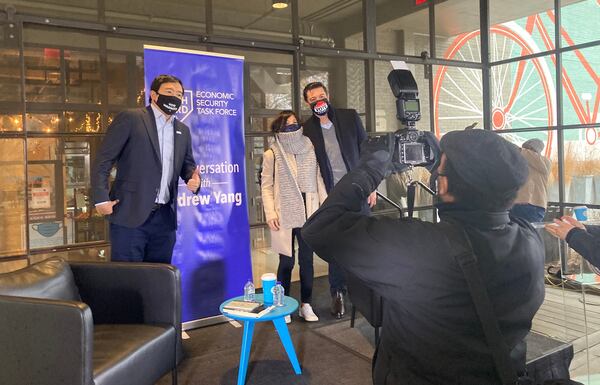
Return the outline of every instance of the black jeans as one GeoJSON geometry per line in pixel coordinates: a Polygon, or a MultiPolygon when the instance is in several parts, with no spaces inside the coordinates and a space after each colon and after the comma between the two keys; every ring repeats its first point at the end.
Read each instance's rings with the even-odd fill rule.
{"type": "Polygon", "coordinates": [[[285,291],[285,295],[290,295],[290,288],[292,271],[295,264],[295,258],[294,237],[298,242],[298,257],[300,269],[301,299],[302,304],[311,302],[314,275],[313,260],[313,251],[303,240],[300,233],[301,228],[294,228],[292,231],[292,255],[288,256],[281,254],[279,256],[279,264],[277,272],[277,279],[282,282],[285,291]]]}

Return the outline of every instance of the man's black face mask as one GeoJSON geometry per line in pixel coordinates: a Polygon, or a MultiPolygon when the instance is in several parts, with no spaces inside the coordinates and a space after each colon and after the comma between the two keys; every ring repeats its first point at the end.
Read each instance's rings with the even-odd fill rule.
{"type": "Polygon", "coordinates": [[[157,94],[159,95],[157,99],[156,103],[161,110],[165,113],[169,115],[175,114],[181,105],[182,101],[181,99],[175,96],[164,95],[162,94],[157,94]]]}
{"type": "Polygon", "coordinates": [[[310,106],[314,114],[318,116],[322,116],[326,115],[329,109],[329,103],[327,99],[321,99],[310,103],[310,106]]]}

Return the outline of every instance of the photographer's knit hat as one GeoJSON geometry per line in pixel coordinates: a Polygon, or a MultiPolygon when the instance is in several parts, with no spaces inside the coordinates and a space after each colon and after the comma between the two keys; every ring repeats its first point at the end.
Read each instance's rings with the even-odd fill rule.
{"type": "Polygon", "coordinates": [[[461,131],[453,131],[444,135],[440,142],[441,149],[456,172],[469,186],[480,193],[498,197],[515,192],[526,182],[528,174],[528,165],[519,148],[492,131],[479,129],[461,131]]]}

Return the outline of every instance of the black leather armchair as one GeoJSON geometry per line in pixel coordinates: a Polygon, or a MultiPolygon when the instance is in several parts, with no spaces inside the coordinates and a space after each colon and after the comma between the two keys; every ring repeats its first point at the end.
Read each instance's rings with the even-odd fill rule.
{"type": "Polygon", "coordinates": [[[179,271],[171,265],[131,263],[66,263],[56,257],[19,271],[0,275],[0,384],[23,385],[152,385],[165,374],[172,370],[173,385],[177,383],[176,367],[181,358],[181,307],[179,271]]]}

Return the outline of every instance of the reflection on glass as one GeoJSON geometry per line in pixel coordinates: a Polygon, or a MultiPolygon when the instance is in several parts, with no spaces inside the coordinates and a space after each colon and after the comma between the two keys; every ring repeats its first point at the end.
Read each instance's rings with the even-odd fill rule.
{"type": "Polygon", "coordinates": [[[420,55],[422,51],[431,52],[429,45],[429,12],[427,3],[418,4],[414,1],[388,1],[377,5],[376,10],[378,24],[376,27],[376,33],[377,51],[384,53],[394,53],[404,55],[420,55]],[[385,22],[379,23],[380,15],[385,15],[385,22]]]}
{"type": "Polygon", "coordinates": [[[480,62],[480,33],[479,28],[480,24],[479,5],[479,0],[449,0],[435,4],[435,11],[436,53],[437,57],[441,58],[466,61],[480,62]]]}
{"type": "Polygon", "coordinates": [[[17,102],[21,100],[21,79],[19,55],[19,50],[6,48],[3,47],[0,51],[0,101],[12,101],[17,102]]]}
{"type": "Polygon", "coordinates": [[[63,100],[61,85],[61,75],[60,64],[61,50],[56,48],[24,48],[25,74],[26,98],[28,102],[59,102],[63,100]]]}
{"type": "Polygon", "coordinates": [[[20,139],[0,139],[0,229],[0,256],[9,256],[13,255],[24,254],[26,250],[25,188],[24,140],[20,139]]]}
{"type": "Polygon", "coordinates": [[[77,250],[59,251],[55,251],[50,253],[34,254],[29,257],[31,264],[40,262],[46,259],[57,256],[69,261],[98,262],[106,262],[110,261],[110,254],[111,250],[110,246],[97,247],[99,248],[94,247],[77,250]]]}
{"type": "Polygon", "coordinates": [[[290,42],[292,37],[291,32],[291,6],[280,9],[276,9],[272,7],[272,1],[254,0],[230,0],[213,2],[213,10],[214,32],[217,35],[222,35],[240,37],[248,39],[253,39],[275,41],[290,42]]]}
{"type": "Polygon", "coordinates": [[[91,199],[90,175],[91,157],[100,144],[101,138],[28,138],[28,150],[29,236],[31,249],[45,248],[85,242],[106,240],[106,226],[104,218],[97,214],[91,199]]]}
{"type": "Polygon", "coordinates": [[[73,103],[88,103],[99,104],[101,100],[99,57],[98,53],[64,50],[66,78],[67,78],[66,91],[66,101],[73,103]]]}
{"type": "Polygon", "coordinates": [[[21,131],[23,130],[22,117],[21,115],[11,114],[0,114],[0,132],[21,131]]]}
{"type": "MultiPolygon", "coordinates": [[[[396,99],[391,91],[387,77],[392,68],[389,62],[376,61],[375,64],[375,111],[376,127],[375,131],[394,131],[403,127],[401,123],[397,120],[396,99]]],[[[425,76],[425,66],[410,64],[408,67],[412,73],[417,83],[419,94],[421,116],[421,120],[417,122],[417,129],[428,131],[430,130],[429,113],[429,83],[425,76]]]]}
{"type": "Polygon", "coordinates": [[[337,1],[328,0],[326,1],[299,1],[300,31],[300,35],[303,40],[305,45],[333,48],[344,48],[358,50],[364,50],[363,37],[363,24],[362,1],[345,1],[343,4],[337,1]]]}
{"type": "Polygon", "coordinates": [[[171,32],[190,32],[196,34],[204,33],[206,27],[205,12],[205,0],[199,0],[179,2],[162,2],[158,1],[152,2],[112,0],[105,0],[104,5],[105,10],[104,12],[107,23],[144,28],[159,31],[159,30],[171,32]]]}
{"type": "Polygon", "coordinates": [[[108,99],[107,103],[113,105],[123,105],[127,104],[127,80],[129,72],[127,66],[126,57],[125,55],[111,54],[107,54],[107,72],[108,94],[108,99]]]}
{"type": "Polygon", "coordinates": [[[59,143],[59,139],[55,138],[29,138],[27,142],[27,155],[28,161],[42,161],[51,160],[53,161],[58,159],[59,149],[58,150],[59,143]]]}
{"type": "Polygon", "coordinates": [[[564,141],[565,139],[563,165],[564,169],[565,191],[565,201],[574,203],[593,204],[600,204],[600,142],[599,137],[600,131],[600,127],[594,128],[567,130],[564,131],[564,141]]]}
{"type": "Polygon", "coordinates": [[[357,110],[360,113],[365,112],[365,70],[364,61],[358,60],[332,59],[321,57],[306,57],[306,69],[300,72],[300,96],[302,103],[303,116],[310,114],[309,109],[302,96],[302,90],[306,84],[315,81],[320,81],[325,84],[328,89],[329,99],[333,106],[339,108],[349,108],[357,110]]]}
{"type": "Polygon", "coordinates": [[[135,82],[136,86],[135,88],[137,91],[136,98],[136,106],[146,106],[147,100],[145,93],[144,70],[144,62],[142,56],[136,56],[136,63],[135,82]]]}
{"type": "Polygon", "coordinates": [[[100,132],[102,128],[101,113],[95,112],[65,112],[66,120],[66,129],[68,132],[87,133],[96,133],[100,132]]]}
{"type": "Polygon", "coordinates": [[[267,116],[250,115],[250,131],[265,132],[271,132],[270,126],[272,122],[275,119],[276,115],[275,113],[267,116]]]}
{"type": "Polygon", "coordinates": [[[600,99],[600,46],[585,49],[566,52],[562,54],[563,76],[562,74],[563,100],[563,124],[584,124],[600,122],[600,113],[599,109],[600,99]]]}
{"type": "Polygon", "coordinates": [[[249,175],[247,175],[247,188],[250,205],[249,214],[249,218],[250,224],[264,223],[265,219],[262,202],[261,191],[258,175],[261,169],[263,156],[264,151],[268,148],[268,137],[254,137],[246,139],[246,169],[249,170],[249,175]]]}
{"type": "Polygon", "coordinates": [[[444,133],[455,130],[461,130],[476,123],[476,128],[483,128],[481,71],[477,69],[453,67],[447,66],[434,66],[433,71],[433,87],[434,121],[435,131],[438,136],[444,133]]]}
{"type": "Polygon", "coordinates": [[[555,72],[555,66],[550,56],[549,56],[491,67],[491,102],[492,114],[491,118],[492,126],[494,130],[517,128],[548,127],[556,125],[556,100],[554,76],[555,72]]]}
{"type": "Polygon", "coordinates": [[[28,131],[35,132],[40,132],[51,133],[58,132],[60,128],[62,113],[35,114],[27,113],[26,116],[26,127],[28,131]]]}
{"type": "Polygon", "coordinates": [[[283,66],[273,66],[250,64],[250,108],[276,109],[275,110],[291,109],[292,105],[292,78],[291,76],[292,68],[283,66]]]}

